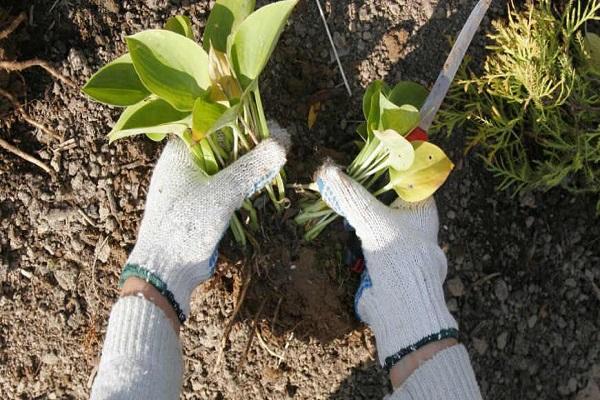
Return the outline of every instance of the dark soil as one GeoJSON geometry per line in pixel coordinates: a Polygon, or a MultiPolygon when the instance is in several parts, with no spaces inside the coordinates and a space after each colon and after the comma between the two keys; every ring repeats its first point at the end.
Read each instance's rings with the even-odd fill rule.
{"type": "MultiPolygon", "coordinates": [[[[104,137],[120,111],[96,104],[34,67],[19,74],[0,72],[0,87],[15,94],[30,115],[58,133],[63,141],[50,139],[23,121],[6,101],[0,100],[0,137],[57,169],[54,180],[35,166],[0,149],[0,394],[7,399],[80,399],[88,396],[121,266],[134,243],[152,167],[163,145],[137,138],[109,145],[104,137]]],[[[461,325],[462,339],[470,351],[484,397],[492,399],[600,399],[600,228],[592,197],[573,197],[560,190],[514,197],[495,190],[495,181],[474,154],[464,155],[463,137],[440,141],[458,167],[437,197],[441,221],[441,242],[449,258],[448,304],[461,325]]],[[[374,341],[368,329],[357,322],[351,306],[358,278],[344,263],[344,250],[351,236],[338,221],[312,243],[302,241],[302,230],[293,223],[298,196],[290,192],[294,206],[278,216],[267,202],[257,199],[263,229],[256,235],[261,250],[243,252],[226,236],[216,277],[195,292],[191,317],[183,332],[185,360],[184,398],[221,399],[380,399],[389,390],[386,377],[376,365],[374,341]],[[224,334],[245,284],[249,288],[220,358],[224,334]]],[[[431,86],[444,60],[452,37],[457,33],[474,3],[470,1],[340,0],[326,2],[326,13],[354,94],[348,98],[313,1],[299,3],[262,80],[267,113],[290,130],[294,143],[287,169],[289,182],[307,182],[326,154],[345,164],[355,153],[351,142],[359,120],[361,91],[372,79],[413,80],[431,86]],[[307,110],[317,93],[324,106],[312,131],[306,126],[307,110]]],[[[29,19],[0,44],[2,59],[43,58],[80,85],[99,67],[125,51],[124,37],[146,28],[160,27],[171,14],[190,15],[199,38],[208,13],[208,2],[184,0],[37,0],[22,2],[0,0],[0,30],[23,10],[29,19]]],[[[484,38],[481,31],[469,53],[477,60],[482,58],[484,38]]],[[[495,4],[484,24],[505,14],[505,2],[495,4]]]]}

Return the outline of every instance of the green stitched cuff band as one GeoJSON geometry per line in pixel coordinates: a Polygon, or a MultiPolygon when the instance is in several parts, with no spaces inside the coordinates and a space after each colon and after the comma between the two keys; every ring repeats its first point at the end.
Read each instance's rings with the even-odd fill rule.
{"type": "Polygon", "coordinates": [[[402,349],[394,354],[388,357],[386,357],[385,362],[383,367],[385,371],[389,373],[393,366],[397,364],[400,360],[409,354],[432,342],[439,341],[450,338],[458,339],[458,330],[454,328],[443,329],[438,332],[427,336],[423,338],[414,344],[406,347],[402,349]]]}
{"type": "Polygon", "coordinates": [[[179,304],[175,299],[174,295],[167,287],[166,283],[158,276],[145,268],[135,264],[129,264],[128,262],[125,266],[121,274],[119,282],[119,289],[123,286],[126,280],[131,277],[136,277],[145,281],[152,285],[160,294],[166,298],[173,308],[181,324],[183,325],[186,319],[186,317],[179,304]]]}

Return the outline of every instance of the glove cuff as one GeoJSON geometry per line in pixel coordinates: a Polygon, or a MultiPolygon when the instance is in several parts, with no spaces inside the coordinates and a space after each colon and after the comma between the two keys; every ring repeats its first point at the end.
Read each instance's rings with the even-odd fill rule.
{"type": "Polygon", "coordinates": [[[218,251],[215,249],[213,253],[207,260],[191,265],[177,265],[177,262],[163,260],[160,254],[142,254],[134,249],[129,258],[122,277],[126,279],[128,277],[135,276],[145,280],[152,284],[173,306],[181,322],[185,321],[189,315],[190,311],[190,300],[193,290],[201,283],[210,278],[213,274],[218,256],[218,251]],[[133,265],[133,269],[128,267],[133,265]]]}
{"type": "MultiPolygon", "coordinates": [[[[400,266],[388,259],[378,259],[367,252],[367,262],[370,279],[365,280],[357,296],[356,310],[360,319],[369,324],[375,335],[379,359],[383,367],[386,359],[404,349],[411,348],[427,338],[436,335],[445,330],[457,330],[458,325],[446,306],[442,284],[445,276],[445,267],[418,267],[416,261],[408,263],[411,257],[409,253],[402,257],[407,266],[400,266]]],[[[444,260],[430,257],[418,257],[427,265],[438,265],[444,260]]]]}

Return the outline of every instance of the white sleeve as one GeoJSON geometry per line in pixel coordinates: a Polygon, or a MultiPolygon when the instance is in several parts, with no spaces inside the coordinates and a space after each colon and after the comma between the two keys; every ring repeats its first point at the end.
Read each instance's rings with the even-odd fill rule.
{"type": "Polygon", "coordinates": [[[183,369],[181,349],[179,339],[170,322],[159,307],[142,297],[129,296],[119,299],[112,309],[97,375],[91,393],[91,400],[109,399],[114,400],[147,400],[158,399],[162,400],[179,399],[183,369]]]}
{"type": "Polygon", "coordinates": [[[427,361],[414,371],[401,387],[397,388],[391,395],[386,397],[387,400],[436,400],[440,399],[451,400],[477,400],[482,399],[466,348],[462,345],[455,345],[438,353],[431,359],[427,361]]]}

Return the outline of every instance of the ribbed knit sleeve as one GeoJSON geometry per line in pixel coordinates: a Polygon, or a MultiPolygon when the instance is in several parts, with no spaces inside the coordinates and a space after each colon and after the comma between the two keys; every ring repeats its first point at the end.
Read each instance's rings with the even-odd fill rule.
{"type": "Polygon", "coordinates": [[[107,399],[116,400],[155,400],[179,399],[183,369],[181,349],[179,339],[168,319],[159,307],[142,297],[130,296],[119,299],[112,309],[97,376],[92,387],[91,400],[107,399]]]}
{"type": "Polygon", "coordinates": [[[390,400],[436,400],[440,399],[451,400],[478,400],[482,398],[466,349],[463,345],[455,345],[440,352],[422,365],[392,394],[385,399],[390,400]]]}

